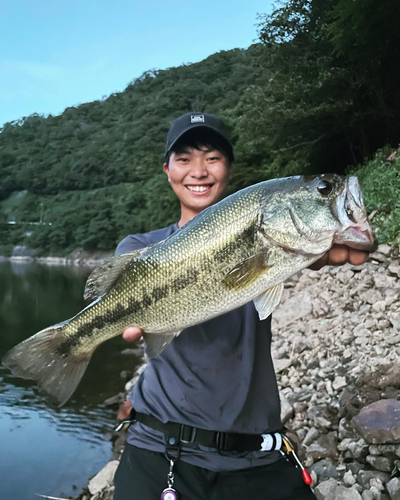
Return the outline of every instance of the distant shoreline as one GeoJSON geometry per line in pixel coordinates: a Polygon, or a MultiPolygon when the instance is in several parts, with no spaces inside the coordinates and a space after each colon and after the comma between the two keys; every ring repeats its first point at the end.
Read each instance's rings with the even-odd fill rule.
{"type": "Polygon", "coordinates": [[[95,267],[101,265],[110,260],[114,253],[111,251],[107,251],[91,252],[80,249],[75,251],[68,255],[63,257],[57,256],[43,256],[39,257],[27,255],[0,256],[0,262],[27,263],[39,263],[49,265],[55,265],[82,266],[95,267]]]}

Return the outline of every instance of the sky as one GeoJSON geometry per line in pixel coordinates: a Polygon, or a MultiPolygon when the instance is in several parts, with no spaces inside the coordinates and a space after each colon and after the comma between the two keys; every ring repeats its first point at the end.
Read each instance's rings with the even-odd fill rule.
{"type": "Polygon", "coordinates": [[[129,0],[14,0],[9,2],[3,1],[0,13],[0,127],[6,123],[34,113],[45,114],[60,114],[67,107],[95,100],[125,89],[128,83],[147,70],[166,68],[192,62],[197,62],[218,51],[231,49],[236,47],[245,48],[257,40],[257,14],[271,13],[272,9],[272,0],[199,0],[195,1],[171,0],[149,0],[145,1],[129,0]]]}

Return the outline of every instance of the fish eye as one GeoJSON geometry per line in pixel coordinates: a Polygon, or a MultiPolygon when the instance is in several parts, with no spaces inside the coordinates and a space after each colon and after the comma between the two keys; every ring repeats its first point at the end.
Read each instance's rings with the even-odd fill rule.
{"type": "Polygon", "coordinates": [[[320,180],[317,186],[317,190],[323,195],[327,195],[331,193],[333,189],[333,187],[331,183],[325,180],[320,180]]]}

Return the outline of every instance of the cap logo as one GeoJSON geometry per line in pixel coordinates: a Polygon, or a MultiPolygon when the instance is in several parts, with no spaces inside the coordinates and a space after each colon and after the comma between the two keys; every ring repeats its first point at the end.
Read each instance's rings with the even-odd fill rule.
{"type": "Polygon", "coordinates": [[[191,123],[204,123],[205,121],[204,115],[191,115],[191,123]]]}

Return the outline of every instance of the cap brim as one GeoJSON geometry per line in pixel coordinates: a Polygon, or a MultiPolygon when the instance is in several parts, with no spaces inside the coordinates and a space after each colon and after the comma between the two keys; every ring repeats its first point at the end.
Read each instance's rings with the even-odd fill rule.
{"type": "Polygon", "coordinates": [[[166,149],[165,154],[166,155],[170,152],[172,148],[176,143],[184,134],[193,129],[198,128],[205,128],[213,130],[216,133],[226,141],[228,145],[232,148],[232,146],[229,140],[218,130],[214,127],[208,124],[202,123],[196,123],[194,124],[190,124],[185,130],[180,133],[168,147],[168,149],[166,149]]]}

